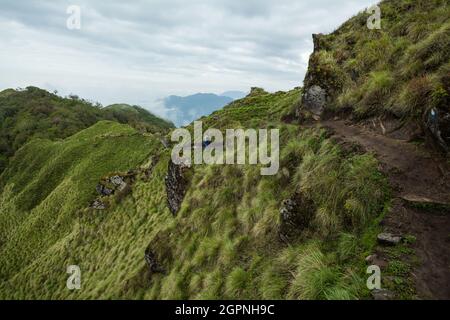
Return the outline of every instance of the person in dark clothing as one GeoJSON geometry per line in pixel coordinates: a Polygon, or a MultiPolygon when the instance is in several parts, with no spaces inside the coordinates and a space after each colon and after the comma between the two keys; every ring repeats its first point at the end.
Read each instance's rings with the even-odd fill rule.
{"type": "Polygon", "coordinates": [[[211,139],[207,136],[206,136],[202,143],[202,148],[206,148],[207,146],[211,144],[211,139]]]}

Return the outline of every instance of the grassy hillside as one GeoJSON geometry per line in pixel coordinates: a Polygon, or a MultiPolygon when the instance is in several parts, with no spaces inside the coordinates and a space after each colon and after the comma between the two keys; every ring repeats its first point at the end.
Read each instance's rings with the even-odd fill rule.
{"type": "Polygon", "coordinates": [[[334,112],[344,111],[351,113],[355,119],[362,119],[374,116],[387,115],[406,121],[414,121],[421,122],[424,113],[432,108],[437,108],[449,113],[450,97],[450,7],[447,0],[391,0],[381,2],[381,30],[369,30],[366,25],[369,14],[361,13],[352,18],[330,35],[321,35],[318,41],[319,48],[311,57],[309,74],[305,80],[305,87],[316,84],[327,87],[331,96],[328,108],[334,112]]]}
{"type": "Polygon", "coordinates": [[[102,110],[106,115],[107,118],[112,118],[119,122],[124,124],[128,124],[137,129],[141,131],[148,132],[160,132],[167,133],[170,129],[175,128],[173,124],[167,121],[157,117],[148,111],[138,106],[133,106],[125,104],[116,104],[105,107],[102,110]]]}
{"type": "MultiPolygon", "coordinates": [[[[133,257],[132,251],[136,243],[129,237],[139,237],[141,242],[146,242],[146,232],[140,231],[134,226],[143,225],[152,218],[148,216],[153,206],[145,207],[146,214],[139,217],[135,215],[134,201],[131,197],[125,201],[132,210],[120,211],[123,205],[115,204],[121,200],[118,196],[110,200],[110,209],[118,206],[114,213],[87,209],[96,195],[95,186],[105,175],[117,172],[126,172],[130,169],[146,164],[152,155],[157,155],[162,145],[156,137],[140,134],[129,126],[107,121],[103,121],[62,141],[53,142],[45,139],[34,140],[19,150],[11,164],[1,177],[0,216],[0,276],[1,280],[0,297],[18,297],[49,298],[61,296],[67,264],[83,264],[87,274],[89,269],[101,279],[93,285],[97,290],[101,290],[101,283],[106,273],[94,272],[97,267],[89,259],[106,264],[110,267],[117,268],[126,267],[133,257]],[[121,234],[127,241],[119,244],[121,234]],[[105,226],[109,231],[104,234],[105,226]]],[[[145,200],[151,202],[156,200],[149,197],[145,200]]],[[[96,291],[91,291],[91,297],[96,296],[96,291]]],[[[127,275],[125,268],[123,275],[127,275]]]]}
{"type": "Polygon", "coordinates": [[[10,167],[1,178],[4,184],[0,199],[2,237],[0,251],[1,279],[0,298],[131,298],[135,299],[148,298],[261,298],[326,299],[363,297],[368,294],[364,285],[364,258],[375,243],[375,221],[383,214],[389,198],[385,180],[377,170],[377,163],[373,156],[345,152],[329,140],[323,131],[282,124],[280,118],[294,108],[300,97],[300,90],[271,94],[255,89],[250,95],[203,119],[206,127],[279,128],[281,137],[281,170],[275,177],[261,177],[258,166],[195,166],[189,173],[189,187],[180,212],[174,218],[167,208],[164,181],[171,150],[161,150],[153,138],[141,136],[129,127],[104,121],[61,142],[42,140],[28,144],[19,151],[10,167]],[[157,162],[149,178],[139,177],[128,194],[119,201],[114,200],[108,209],[103,211],[87,209],[88,204],[95,198],[95,184],[107,173],[135,168],[148,162],[149,155],[158,155],[157,162]],[[312,221],[288,244],[280,240],[278,234],[281,223],[279,209],[283,200],[301,193],[312,221]],[[74,292],[65,288],[68,264],[78,264],[82,271],[82,289],[74,292]],[[150,274],[143,255],[149,249],[153,251],[165,272],[150,274]]]}
{"type": "Polygon", "coordinates": [[[111,120],[129,124],[138,129],[150,132],[167,132],[173,125],[153,115],[147,111],[138,107],[120,106],[113,108],[102,108],[74,96],[70,98],[63,98],[38,88],[29,87],[25,90],[19,91],[11,89],[5,90],[0,93],[0,173],[4,170],[9,159],[18,149],[32,138],[63,139],[91,126],[101,120],[111,120]]]}
{"type": "MultiPolygon", "coordinates": [[[[91,126],[83,131],[69,120],[61,140],[37,139],[23,145],[28,139],[11,144],[18,150],[0,179],[0,298],[103,299],[365,299],[370,294],[366,286],[366,257],[373,253],[383,216],[391,210],[392,192],[374,154],[366,153],[360,148],[333,140],[326,131],[312,126],[300,126],[292,121],[306,89],[316,84],[324,86],[330,96],[327,105],[328,111],[344,114],[358,120],[382,116],[392,117],[402,122],[421,122],[424,114],[433,107],[448,113],[449,75],[449,1],[429,0],[382,1],[382,30],[368,30],[365,25],[368,15],[361,13],[342,25],[335,33],[317,38],[317,50],[312,54],[304,89],[272,93],[254,87],[249,95],[202,119],[204,128],[263,128],[280,130],[280,171],[274,176],[261,176],[259,165],[196,165],[183,172],[186,191],[180,210],[173,216],[168,208],[165,179],[167,175],[171,149],[163,147],[158,135],[143,133],[127,125],[98,120],[108,113],[117,121],[134,124],[134,114],[142,112],[139,108],[122,105],[111,106],[102,110],[89,107],[84,124],[91,126]],[[105,197],[106,210],[95,210],[88,207],[98,196],[95,190],[98,182],[114,175],[124,175],[131,169],[136,169],[136,179],[126,192],[105,197]],[[289,237],[283,237],[287,222],[282,212],[289,202],[295,202],[301,221],[289,237]],[[71,291],[66,288],[66,267],[73,264],[81,266],[82,290],[71,291]]],[[[389,288],[400,292],[401,299],[414,297],[414,287],[409,278],[411,270],[397,260],[390,261],[387,275],[392,283],[389,288]]],[[[401,245],[387,249],[397,258],[414,252],[407,244],[414,241],[410,235],[406,235],[401,245]]],[[[22,93],[9,90],[0,93],[0,102],[22,93]]],[[[76,100],[60,100],[76,108],[88,108],[76,100]]],[[[33,104],[40,101],[42,92],[31,90],[33,104]]],[[[58,126],[51,126],[50,132],[56,131],[50,138],[61,137],[58,126]]],[[[26,129],[30,121],[20,120],[13,124],[26,129]]],[[[392,174],[403,174],[392,162],[392,174]]]]}
{"type": "MultiPolygon", "coordinates": [[[[298,102],[300,90],[270,94],[260,90],[254,90],[250,96],[234,103],[204,119],[204,124],[218,128],[279,128],[281,136],[281,170],[275,177],[261,177],[258,166],[194,166],[189,189],[179,213],[170,225],[164,226],[148,246],[160,259],[166,273],[152,275],[151,280],[138,287],[139,297],[162,299],[179,298],[210,299],[232,298],[245,299],[342,299],[362,297],[367,294],[364,288],[364,256],[375,242],[373,222],[382,215],[388,200],[388,193],[384,178],[377,172],[377,163],[371,155],[359,155],[345,152],[328,140],[323,131],[282,124],[279,119],[298,102]],[[289,245],[279,239],[280,209],[283,200],[291,197],[296,193],[300,194],[309,207],[302,207],[305,215],[311,214],[311,221],[289,245]]],[[[135,296],[135,290],[130,289],[129,297],[135,296]]]]}

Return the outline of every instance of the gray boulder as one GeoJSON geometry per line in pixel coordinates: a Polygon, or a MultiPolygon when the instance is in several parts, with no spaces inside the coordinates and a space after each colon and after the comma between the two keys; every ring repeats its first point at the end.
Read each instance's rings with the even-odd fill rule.
{"type": "Polygon", "coordinates": [[[163,268],[159,265],[156,255],[152,251],[148,250],[145,253],[144,258],[148,266],[150,272],[153,273],[162,273],[164,272],[163,268]]]}
{"type": "Polygon", "coordinates": [[[97,184],[96,189],[97,193],[102,196],[108,196],[114,193],[114,191],[113,190],[108,188],[101,184],[97,184]]]}
{"type": "Polygon", "coordinates": [[[109,179],[111,183],[115,186],[120,186],[125,183],[122,177],[116,175],[116,176],[109,177],[111,178],[109,179]]]}
{"type": "Polygon", "coordinates": [[[303,97],[303,105],[306,110],[312,113],[317,116],[321,116],[325,108],[326,104],[326,96],[327,98],[326,90],[317,85],[314,85],[307,89],[303,97]]]}
{"type": "Polygon", "coordinates": [[[394,246],[400,243],[400,242],[402,238],[399,236],[395,236],[390,233],[382,233],[377,236],[377,239],[380,244],[394,246]]]}
{"type": "Polygon", "coordinates": [[[105,204],[101,201],[97,199],[98,200],[96,200],[92,203],[91,208],[95,209],[96,210],[105,210],[106,208],[105,204]]]}

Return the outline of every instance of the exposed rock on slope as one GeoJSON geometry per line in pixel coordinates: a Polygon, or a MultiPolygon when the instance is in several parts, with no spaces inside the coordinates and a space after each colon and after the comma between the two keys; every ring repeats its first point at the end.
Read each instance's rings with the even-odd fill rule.
{"type": "Polygon", "coordinates": [[[400,123],[393,131],[405,128],[420,127],[420,132],[414,132],[414,140],[423,139],[428,135],[429,141],[448,153],[450,142],[450,54],[450,8],[448,1],[436,0],[422,0],[412,1],[392,0],[379,3],[382,14],[382,30],[368,30],[366,23],[370,15],[363,12],[352,18],[332,33],[327,35],[318,34],[313,36],[314,46],[304,83],[304,90],[301,109],[297,111],[300,121],[311,119],[329,119],[337,115],[346,117],[353,120],[373,120],[382,117],[387,121],[400,123]]]}
{"type": "Polygon", "coordinates": [[[313,216],[314,212],[314,204],[303,195],[297,193],[290,198],[283,201],[282,206],[280,210],[280,220],[279,235],[282,241],[289,242],[296,238],[302,231],[308,227],[313,216]]]}
{"type": "Polygon", "coordinates": [[[175,164],[171,161],[169,161],[168,168],[168,173],[165,179],[167,198],[169,208],[174,216],[179,210],[185,195],[188,181],[185,177],[185,173],[188,167],[184,165],[179,165],[175,164]]]}
{"type": "Polygon", "coordinates": [[[108,206],[108,197],[115,195],[116,199],[120,199],[129,194],[134,183],[139,179],[146,182],[150,177],[151,173],[159,158],[158,155],[152,155],[147,163],[136,169],[129,170],[125,173],[114,173],[114,174],[102,179],[96,186],[96,192],[101,196],[93,201],[90,207],[97,210],[105,210],[108,206]]]}
{"type": "Polygon", "coordinates": [[[145,253],[144,257],[150,272],[153,274],[154,273],[163,273],[164,271],[164,269],[160,265],[154,252],[147,250],[145,253]]]}
{"type": "Polygon", "coordinates": [[[339,89],[339,76],[330,61],[326,60],[330,58],[323,53],[327,51],[326,36],[319,34],[314,34],[313,37],[314,47],[314,51],[310,58],[308,70],[305,77],[304,84],[304,92],[302,98],[302,107],[306,110],[310,112],[316,117],[320,117],[325,110],[327,106],[334,98],[339,89]]]}

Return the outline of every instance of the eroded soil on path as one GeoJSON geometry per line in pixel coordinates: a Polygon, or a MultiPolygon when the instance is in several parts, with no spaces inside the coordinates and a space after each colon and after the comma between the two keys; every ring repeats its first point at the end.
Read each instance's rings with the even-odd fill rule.
{"type": "Polygon", "coordinates": [[[385,231],[400,235],[412,235],[417,239],[412,245],[419,262],[413,269],[411,273],[415,283],[417,298],[422,299],[450,299],[450,162],[438,153],[434,153],[423,146],[406,141],[392,138],[375,132],[364,126],[350,123],[342,120],[337,121],[323,121],[319,125],[329,130],[331,138],[347,147],[354,145],[366,152],[373,152],[382,165],[382,171],[389,177],[390,183],[394,191],[394,202],[391,212],[384,218],[383,225],[385,231]]]}

